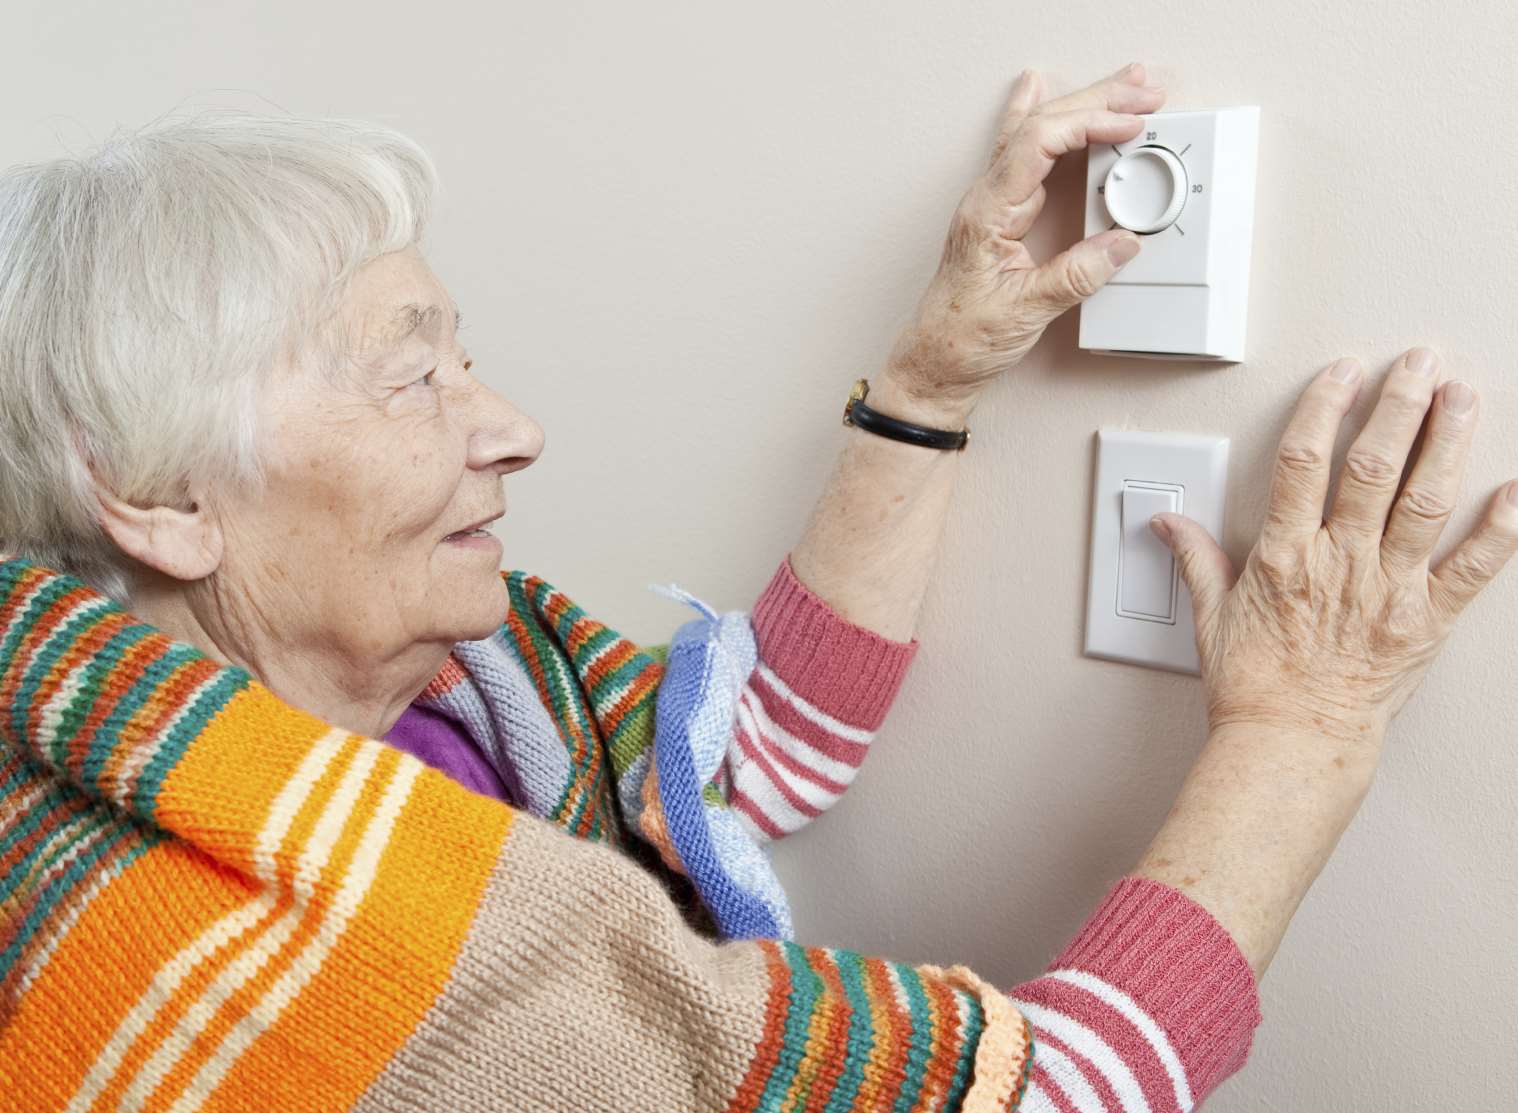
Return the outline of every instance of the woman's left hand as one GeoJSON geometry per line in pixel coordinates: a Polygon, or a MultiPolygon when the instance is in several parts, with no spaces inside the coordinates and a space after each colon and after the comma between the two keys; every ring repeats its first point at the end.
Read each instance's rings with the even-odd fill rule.
{"type": "Polygon", "coordinates": [[[1139,113],[1155,112],[1165,100],[1161,89],[1145,85],[1145,69],[1136,63],[1082,90],[1040,104],[1041,82],[1035,71],[1024,71],[1011,92],[988,168],[966,191],[952,219],[937,272],[919,302],[914,322],[899,337],[886,366],[887,390],[909,401],[916,413],[932,415],[945,422],[962,421],[974,405],[981,389],[1025,355],[1053,319],[1094,293],[1139,251],[1139,237],[1123,229],[1103,231],[1039,265],[1022,242],[1042,209],[1046,197],[1043,183],[1059,156],[1094,143],[1120,143],[1136,137],[1143,128],[1139,113]]]}

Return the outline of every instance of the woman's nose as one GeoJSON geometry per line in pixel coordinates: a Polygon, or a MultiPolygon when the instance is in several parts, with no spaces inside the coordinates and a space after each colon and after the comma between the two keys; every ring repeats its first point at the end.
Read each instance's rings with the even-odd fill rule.
{"type": "Polygon", "coordinates": [[[489,388],[482,387],[470,407],[475,417],[475,426],[471,433],[468,452],[469,466],[479,469],[496,468],[501,475],[520,470],[535,462],[544,445],[544,431],[537,421],[489,388]]]}

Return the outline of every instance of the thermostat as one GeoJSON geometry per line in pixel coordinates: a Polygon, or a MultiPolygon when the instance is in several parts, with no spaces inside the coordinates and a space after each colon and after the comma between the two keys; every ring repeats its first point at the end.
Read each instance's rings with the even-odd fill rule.
{"type": "Polygon", "coordinates": [[[1143,129],[1134,140],[1089,149],[1085,233],[1088,237],[1110,228],[1125,227],[1142,237],[1141,252],[1081,306],[1079,346],[1097,353],[1158,358],[1238,362],[1244,359],[1260,110],[1256,105],[1205,111],[1157,113],[1143,116],[1143,129]]]}

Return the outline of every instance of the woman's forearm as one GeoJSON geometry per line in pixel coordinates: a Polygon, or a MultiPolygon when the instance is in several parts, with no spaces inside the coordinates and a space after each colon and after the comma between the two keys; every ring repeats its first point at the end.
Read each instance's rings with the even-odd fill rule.
{"type": "MultiPolygon", "coordinates": [[[[1162,107],[1164,92],[1147,84],[1144,66],[1133,64],[1085,88],[1045,101],[1039,75],[1025,70],[1012,87],[985,170],[969,184],[951,219],[936,272],[920,299],[914,320],[898,337],[881,378],[872,381],[868,404],[890,416],[939,429],[961,429],[981,390],[1023,359],[1052,320],[1088,297],[1140,251],[1139,238],[1124,229],[1104,230],[1039,263],[1023,243],[1045,203],[1044,181],[1060,155],[1097,143],[1123,143],[1142,131],[1143,116],[1162,107]]],[[[797,577],[850,621],[896,640],[909,640],[937,553],[959,453],[912,446],[849,428],[846,443],[801,540],[790,556],[797,577]]]]}
{"type": "Polygon", "coordinates": [[[1186,893],[1213,914],[1239,945],[1258,979],[1267,968],[1298,905],[1323,866],[1369,788],[1379,747],[1339,744],[1317,735],[1299,734],[1265,726],[1237,724],[1215,728],[1187,776],[1169,816],[1131,874],[1164,882],[1186,893]]]}
{"type": "MultiPolygon", "coordinates": [[[[918,447],[852,427],[841,430],[845,440],[824,490],[790,559],[796,576],[844,618],[893,640],[909,641],[937,554],[961,452],[918,447]]],[[[889,372],[871,380],[868,404],[888,415],[932,427],[962,429],[966,415],[963,410],[924,403],[901,390],[889,372]]]]}

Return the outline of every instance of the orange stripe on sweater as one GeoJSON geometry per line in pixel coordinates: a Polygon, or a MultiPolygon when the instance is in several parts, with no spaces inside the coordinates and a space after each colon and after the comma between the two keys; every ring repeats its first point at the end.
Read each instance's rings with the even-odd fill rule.
{"type": "Polygon", "coordinates": [[[904,1076],[903,1066],[909,1049],[910,1015],[898,1001],[896,986],[884,960],[870,958],[863,960],[863,979],[868,988],[876,1040],[870,1051],[865,1083],[861,1087],[858,1105],[865,1109],[889,1107],[898,1096],[904,1076]]]}
{"type": "MultiPolygon", "coordinates": [[[[185,1016],[187,1010],[203,997],[206,990],[249,945],[288,912],[292,903],[288,896],[277,902],[241,935],[194,967],[137,1036],[109,1082],[91,1107],[91,1113],[113,1111],[121,1107],[122,1099],[146,1063],[185,1016]]],[[[226,911],[231,911],[255,900],[259,893],[257,887],[247,886],[244,898],[226,911]]],[[[119,1020],[141,998],[141,994],[117,1010],[115,1015],[119,1020]]],[[[164,962],[175,959],[179,951],[164,956],[164,962]]],[[[216,921],[217,917],[207,920],[206,926],[216,921]]],[[[196,938],[197,934],[186,941],[186,946],[196,938]]]]}
{"type": "Polygon", "coordinates": [[[443,987],[479,906],[486,881],[507,837],[515,811],[498,802],[463,788],[438,771],[427,769],[421,774],[389,844],[372,888],[341,940],[312,981],[230,1073],[217,1094],[230,1107],[299,1111],[348,1107],[359,1096],[409,1036],[443,987]],[[324,1080],[319,1093],[308,1086],[314,1072],[324,1080]]]}
{"type": "Polygon", "coordinates": [[[656,662],[641,672],[624,695],[606,712],[603,722],[604,733],[609,740],[614,735],[626,714],[641,703],[650,689],[657,687],[663,675],[663,667],[656,662]]]}
{"type": "Polygon", "coordinates": [[[952,1080],[959,1046],[963,1038],[963,1031],[959,1018],[959,1007],[953,991],[947,983],[924,976],[922,982],[934,1035],[924,1072],[923,1083],[913,1110],[932,1110],[942,1108],[943,1099],[952,1080]]]}
{"type": "MultiPolygon", "coordinates": [[[[837,1002],[829,998],[825,992],[818,992],[813,1000],[804,1043],[801,1049],[801,1060],[796,1066],[781,1107],[788,1110],[799,1108],[816,1079],[821,1059],[829,1053],[823,1042],[826,1032],[833,1019],[837,1002]]],[[[807,966],[814,972],[824,953],[818,948],[805,948],[807,966]]]]}
{"type": "MultiPolygon", "coordinates": [[[[92,896],[85,885],[76,885],[67,890],[51,906],[19,953],[0,986],[0,1028],[9,1023],[16,1006],[23,978],[31,976],[31,967],[52,951],[61,937],[59,927],[65,919],[77,914],[92,896]]],[[[99,855],[91,868],[91,877],[98,871],[110,868],[133,844],[120,838],[120,826],[94,829],[77,839],[69,839],[70,846],[81,846],[86,852],[99,855]]],[[[37,888],[16,903],[14,912],[6,911],[7,929],[17,928],[37,911],[44,889],[69,869],[70,859],[60,858],[37,873],[37,888]]],[[[0,938],[7,947],[14,937],[9,929],[0,933],[0,938]]]]}
{"type": "Polygon", "coordinates": [[[253,848],[272,803],[314,743],[332,728],[318,717],[284,703],[256,681],[232,696],[217,715],[202,726],[194,741],[165,778],[158,792],[155,819],[175,834],[189,839],[224,863],[251,874],[253,848]],[[237,794],[227,794],[217,786],[235,782],[239,787],[237,794]],[[222,800],[221,807],[207,808],[207,800],[222,800]]]}
{"type": "MultiPolygon", "coordinates": [[[[233,961],[252,950],[294,908],[293,891],[289,887],[301,850],[362,741],[349,734],[320,775],[275,852],[277,897],[273,907],[221,952],[202,962],[157,1014],[137,1042],[96,1104],[107,1109],[116,1108],[143,1066],[186,1017],[187,1011],[203,1000],[205,992],[233,961]]],[[[176,1061],[180,1065],[153,1091],[145,1108],[157,1108],[171,1103],[227,1027],[229,1012],[234,1017],[251,1005],[247,986],[232,995],[187,1051],[179,1052],[176,1061]]],[[[283,965],[299,937],[292,937],[280,945],[250,981],[255,986],[266,984],[283,965]]],[[[338,845],[321,876],[327,878],[346,861],[337,857],[338,845]]],[[[260,831],[268,819],[268,808],[258,822],[260,831]]],[[[258,830],[249,833],[247,845],[251,847],[258,830]]],[[[320,890],[315,901],[325,900],[320,890]]]]}
{"type": "MultiPolygon", "coordinates": [[[[335,896],[351,868],[352,859],[367,819],[378,807],[383,790],[403,753],[392,747],[384,747],[371,769],[320,872],[316,894],[306,906],[289,909],[296,926],[253,976],[236,988],[188,1047],[183,1049],[143,1109],[147,1113],[169,1109],[236,1024],[263,1001],[272,987],[292,969],[323,924],[335,896]]],[[[362,739],[351,735],[322,776],[285,841],[282,857],[288,857],[288,875],[282,868],[280,878],[292,877],[299,858],[313,835],[317,821],[332,800],[344,776],[358,758],[362,739]]],[[[218,1091],[225,1102],[233,1091],[218,1091]]],[[[229,1074],[223,1084],[230,1083],[235,1075],[229,1074]]],[[[251,947],[257,935],[248,938],[251,947]]],[[[284,1057],[292,1053],[287,1046],[284,1057]]]]}
{"type": "Polygon", "coordinates": [[[790,969],[779,946],[767,940],[762,940],[757,943],[764,954],[769,985],[766,999],[763,1032],[754,1050],[749,1068],[727,1107],[727,1113],[749,1113],[757,1108],[768,1080],[774,1070],[784,1043],[784,1032],[790,993],[790,969]]]}
{"type": "Polygon", "coordinates": [[[824,983],[823,996],[833,1003],[833,1007],[818,1010],[818,1018],[813,1027],[809,1045],[815,1045],[818,1065],[802,1110],[824,1110],[833,1095],[845,1064],[845,1056],[837,1053],[837,1048],[848,1048],[848,1034],[852,1010],[831,950],[816,948],[811,950],[813,970],[824,983]]]}
{"type": "Polygon", "coordinates": [[[149,850],[90,902],[21,1002],[14,1022],[0,1028],[0,1093],[26,1093],[36,1109],[62,1109],[126,1011],[145,989],[160,965],[216,920],[251,897],[253,890],[247,881],[208,870],[204,859],[186,845],[169,842],[149,850]],[[24,1065],[24,1078],[5,1079],[9,1064],[24,1065]]]}

